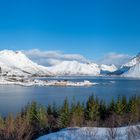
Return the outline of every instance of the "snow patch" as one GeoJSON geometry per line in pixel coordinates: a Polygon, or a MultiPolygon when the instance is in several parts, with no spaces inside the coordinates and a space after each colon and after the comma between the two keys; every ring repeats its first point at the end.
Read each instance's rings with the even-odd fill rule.
{"type": "Polygon", "coordinates": [[[103,128],[91,127],[73,128],[68,128],[55,133],[52,133],[41,137],[36,140],[94,140],[106,140],[110,139],[117,140],[126,140],[131,138],[132,139],[139,140],[140,138],[139,132],[140,130],[140,126],[128,126],[128,127],[110,128],[103,128]]]}

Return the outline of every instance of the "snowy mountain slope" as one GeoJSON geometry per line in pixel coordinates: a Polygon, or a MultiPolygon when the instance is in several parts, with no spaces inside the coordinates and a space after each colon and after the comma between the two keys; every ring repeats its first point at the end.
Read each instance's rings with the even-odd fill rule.
{"type": "Polygon", "coordinates": [[[131,67],[135,65],[140,62],[140,53],[139,53],[127,63],[121,66],[121,68],[124,67],[131,67]]]}
{"type": "Polygon", "coordinates": [[[139,54],[134,57],[127,63],[121,66],[118,70],[113,73],[113,74],[120,75],[128,71],[129,71],[130,67],[131,68],[140,62],[140,53],[137,53],[139,54]]]}
{"type": "Polygon", "coordinates": [[[16,76],[14,75],[22,76],[27,75],[27,74],[23,72],[18,69],[14,69],[10,67],[9,67],[3,63],[0,62],[0,72],[2,76],[16,76]]]}
{"type": "Polygon", "coordinates": [[[50,72],[48,72],[47,68],[43,66],[37,64],[32,61],[28,58],[20,51],[2,50],[4,51],[0,51],[0,70],[1,74],[10,75],[22,76],[33,75],[44,76],[42,75],[46,76],[45,75],[47,76],[50,75],[50,72]]]}
{"type": "Polygon", "coordinates": [[[122,76],[127,77],[140,78],[140,63],[138,63],[132,67],[126,72],[123,74],[122,75],[122,76]]]}
{"type": "Polygon", "coordinates": [[[114,65],[106,65],[102,64],[100,67],[101,71],[101,74],[107,74],[111,72],[113,72],[117,70],[117,67],[114,65]]]}
{"type": "Polygon", "coordinates": [[[52,72],[53,74],[58,75],[79,75],[77,76],[82,75],[89,75],[96,76],[100,74],[100,69],[98,65],[94,63],[82,63],[75,61],[64,61],[54,66],[48,67],[48,70],[52,72]]]}
{"type": "Polygon", "coordinates": [[[121,67],[124,69],[125,68],[128,70],[126,71],[122,74],[122,76],[127,77],[140,78],[140,53],[135,57],[134,57],[131,61],[121,67]]]}

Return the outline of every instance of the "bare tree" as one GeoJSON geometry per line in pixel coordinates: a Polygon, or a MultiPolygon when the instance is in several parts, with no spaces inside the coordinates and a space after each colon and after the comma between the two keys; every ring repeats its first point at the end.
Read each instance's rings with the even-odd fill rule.
{"type": "Polygon", "coordinates": [[[15,136],[16,140],[30,140],[32,136],[32,128],[28,121],[23,118],[19,119],[16,123],[18,124],[15,124],[15,136]]]}

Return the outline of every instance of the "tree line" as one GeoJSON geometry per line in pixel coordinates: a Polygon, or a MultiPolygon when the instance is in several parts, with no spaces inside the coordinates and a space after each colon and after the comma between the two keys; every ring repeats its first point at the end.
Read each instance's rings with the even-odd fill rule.
{"type": "Polygon", "coordinates": [[[131,97],[127,100],[125,96],[123,97],[118,96],[117,100],[112,99],[112,101],[108,104],[104,101],[97,98],[92,95],[87,99],[86,103],[82,103],[78,102],[74,99],[69,104],[69,100],[66,98],[64,101],[62,106],[56,106],[55,104],[51,105],[49,105],[46,107],[36,103],[37,102],[33,102],[25,106],[25,107],[20,113],[15,116],[14,117],[11,113],[6,117],[0,117],[0,139],[5,140],[29,140],[37,138],[39,136],[53,132],[55,132],[63,128],[69,127],[73,127],[77,126],[82,127],[88,126],[86,127],[107,127],[111,128],[124,126],[136,124],[140,122],[140,97],[136,96],[131,97]]]}

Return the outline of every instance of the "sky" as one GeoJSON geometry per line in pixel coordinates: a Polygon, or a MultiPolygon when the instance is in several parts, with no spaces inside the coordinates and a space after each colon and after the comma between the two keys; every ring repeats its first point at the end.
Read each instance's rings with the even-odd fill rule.
{"type": "Polygon", "coordinates": [[[67,55],[71,54],[84,56],[86,58],[91,60],[103,62],[104,59],[109,59],[113,58],[116,62],[118,57],[126,60],[128,58],[137,54],[140,50],[140,7],[140,0],[72,0],[0,0],[0,50],[6,49],[19,50],[24,50],[28,55],[36,50],[43,55],[47,52],[58,52],[62,55],[67,55]]]}

